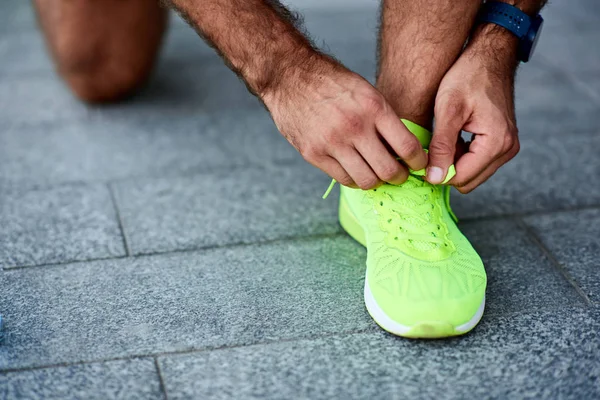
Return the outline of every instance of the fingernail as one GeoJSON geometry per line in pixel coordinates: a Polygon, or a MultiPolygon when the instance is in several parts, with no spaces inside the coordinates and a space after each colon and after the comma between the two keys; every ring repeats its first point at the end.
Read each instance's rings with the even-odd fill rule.
{"type": "Polygon", "coordinates": [[[430,167],[428,170],[427,176],[427,180],[432,183],[439,183],[443,181],[443,171],[441,168],[437,167],[430,167]]]}

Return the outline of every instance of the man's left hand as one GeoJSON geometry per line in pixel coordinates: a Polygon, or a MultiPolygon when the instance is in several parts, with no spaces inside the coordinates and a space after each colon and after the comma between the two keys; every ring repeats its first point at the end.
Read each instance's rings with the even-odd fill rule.
{"type": "Polygon", "coordinates": [[[514,108],[514,79],[516,68],[516,45],[510,37],[494,37],[505,33],[480,31],[467,47],[459,58],[446,74],[439,87],[435,103],[435,125],[434,134],[429,147],[429,162],[427,172],[427,180],[433,184],[442,183],[450,166],[454,163],[456,168],[456,176],[448,182],[463,193],[468,193],[485,181],[519,152],[519,145],[514,108]],[[466,147],[460,138],[461,129],[473,134],[472,140],[466,147]]]}

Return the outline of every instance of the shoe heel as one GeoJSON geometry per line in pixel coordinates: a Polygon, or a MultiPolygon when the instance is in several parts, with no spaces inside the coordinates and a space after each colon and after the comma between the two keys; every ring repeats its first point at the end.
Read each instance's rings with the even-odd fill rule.
{"type": "Polygon", "coordinates": [[[340,224],[345,231],[355,240],[361,244],[366,247],[366,240],[365,233],[363,229],[358,221],[350,209],[345,198],[345,196],[341,195],[339,205],[339,220],[340,224]]]}

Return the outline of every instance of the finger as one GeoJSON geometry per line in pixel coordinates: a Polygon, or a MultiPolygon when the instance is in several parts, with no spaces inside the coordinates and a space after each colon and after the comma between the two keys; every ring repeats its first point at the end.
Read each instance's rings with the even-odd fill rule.
{"type": "Polygon", "coordinates": [[[414,134],[411,133],[401,121],[388,105],[385,112],[381,113],[375,121],[375,125],[378,132],[400,159],[402,159],[412,170],[420,170],[426,167],[427,163],[427,155],[423,149],[422,145],[414,134]]]}
{"type": "Polygon", "coordinates": [[[493,175],[497,172],[497,170],[513,158],[518,153],[518,147],[515,151],[513,148],[510,152],[505,154],[497,159],[493,162],[479,175],[466,185],[458,187],[457,188],[458,191],[464,194],[471,192],[486,181],[493,175]]]}
{"type": "Polygon", "coordinates": [[[356,148],[363,158],[369,165],[381,181],[387,182],[398,185],[406,181],[408,174],[408,170],[397,160],[393,157],[377,135],[372,135],[354,144],[356,148]]]}
{"type": "Polygon", "coordinates": [[[461,103],[456,103],[460,105],[441,104],[436,107],[436,112],[437,110],[434,132],[429,148],[429,165],[427,171],[427,180],[434,185],[443,182],[448,172],[449,167],[453,164],[458,140],[461,130],[467,119],[465,110],[461,103]]]}
{"type": "Polygon", "coordinates": [[[334,179],[339,183],[345,186],[353,188],[358,188],[358,187],[349,174],[339,163],[338,161],[333,158],[329,156],[323,156],[321,160],[319,160],[319,165],[316,165],[317,167],[334,179]]]}
{"type": "Polygon", "coordinates": [[[480,175],[493,163],[502,155],[501,147],[495,145],[494,141],[491,140],[491,136],[478,135],[471,143],[469,147],[469,151],[460,158],[456,163],[456,176],[450,180],[449,184],[458,187],[464,187],[473,181],[480,175]]]}
{"type": "Polygon", "coordinates": [[[337,148],[336,153],[332,155],[350,176],[360,189],[367,190],[377,187],[382,183],[371,168],[355,148],[347,146],[348,147],[337,148]]]}

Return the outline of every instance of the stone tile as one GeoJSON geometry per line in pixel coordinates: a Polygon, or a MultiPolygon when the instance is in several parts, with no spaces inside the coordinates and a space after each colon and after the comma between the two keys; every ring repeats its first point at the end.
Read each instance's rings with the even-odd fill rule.
{"type": "Polygon", "coordinates": [[[51,73],[53,69],[51,61],[46,52],[42,36],[37,30],[20,30],[22,31],[9,32],[0,36],[0,58],[2,61],[0,64],[0,76],[4,76],[3,80],[14,75],[42,73],[51,73]]]}
{"type": "Polygon", "coordinates": [[[516,317],[485,318],[473,334],[461,339],[438,341],[406,341],[382,333],[343,335],[313,340],[304,340],[173,356],[160,357],[160,362],[169,399],[205,398],[218,399],[273,399],[288,398],[311,399],[348,398],[391,399],[429,399],[433,398],[456,399],[482,398],[497,399],[514,398],[529,399],[552,398],[571,399],[596,398],[600,396],[600,353],[597,312],[566,310],[561,312],[520,315],[516,317]]]}
{"type": "Polygon", "coordinates": [[[23,30],[35,28],[35,16],[30,1],[12,0],[3,0],[0,6],[0,32],[12,32],[16,30],[23,30]]]}
{"type": "Polygon", "coordinates": [[[471,193],[463,196],[457,194],[453,198],[453,204],[458,217],[476,217],[505,214],[525,214],[529,212],[561,209],[600,204],[600,166],[597,161],[596,149],[600,146],[600,137],[596,134],[584,135],[566,134],[562,137],[550,136],[541,138],[521,135],[521,151],[515,159],[505,165],[488,181],[471,193]]]}
{"type": "Polygon", "coordinates": [[[62,182],[81,181],[113,180],[138,176],[168,176],[192,173],[218,167],[239,165],[240,161],[226,158],[228,153],[221,149],[217,139],[223,133],[211,129],[211,120],[202,115],[186,118],[173,119],[163,116],[145,119],[132,115],[109,120],[96,118],[62,123],[23,125],[17,125],[0,130],[0,159],[0,187],[17,187],[46,186],[62,182]]]}
{"type": "Polygon", "coordinates": [[[598,240],[600,223],[600,209],[559,213],[548,215],[526,217],[525,222],[532,227],[541,240],[574,279],[577,283],[593,302],[600,303],[600,265],[597,260],[600,253],[600,244],[598,240]]]}
{"type": "Polygon", "coordinates": [[[216,137],[223,150],[227,153],[230,160],[239,160],[245,163],[277,168],[289,165],[296,165],[304,169],[308,165],[294,147],[281,135],[267,111],[255,112],[244,111],[236,113],[235,117],[230,113],[211,114],[206,133],[212,137],[216,137]]]}
{"type": "Polygon", "coordinates": [[[585,115],[594,114],[596,125],[600,120],[597,115],[600,110],[600,103],[595,102],[593,98],[587,92],[576,86],[564,74],[543,64],[543,60],[537,60],[527,64],[521,65],[517,74],[515,101],[518,123],[530,119],[547,119],[555,123],[565,120],[571,124],[566,126],[572,128],[573,122],[585,115]]]}
{"type": "Polygon", "coordinates": [[[531,62],[520,66],[517,75],[515,102],[518,126],[521,138],[534,138],[545,141],[549,136],[560,140],[566,135],[595,134],[600,124],[600,93],[596,94],[587,82],[581,82],[573,75],[547,64],[544,59],[534,58],[531,62]]]}
{"type": "Polygon", "coordinates": [[[600,5],[594,0],[572,0],[567,2],[559,1],[553,1],[546,5],[542,12],[545,19],[545,30],[551,30],[557,27],[573,30],[577,30],[581,25],[597,23],[600,19],[600,5]]]}
{"type": "MultiPolygon", "coordinates": [[[[286,339],[377,329],[364,308],[362,293],[366,252],[346,236],[216,249],[204,251],[100,261],[43,268],[4,271],[0,300],[6,324],[4,345],[0,347],[0,370],[52,364],[249,344],[286,339]]],[[[488,316],[517,313],[540,309],[553,310],[580,303],[571,289],[546,263],[537,249],[527,245],[522,232],[509,223],[497,221],[467,224],[463,228],[481,254],[489,272],[488,316]]]]}
{"type": "Polygon", "coordinates": [[[600,17],[593,22],[585,23],[578,23],[563,27],[544,31],[541,37],[536,51],[550,63],[572,73],[595,72],[600,62],[600,49],[592,43],[597,43],[600,38],[600,32],[597,27],[600,17]]]}
{"type": "Polygon", "coordinates": [[[223,111],[244,109],[259,110],[264,109],[259,101],[247,91],[245,85],[217,58],[211,57],[207,62],[196,65],[189,62],[183,66],[166,60],[160,62],[147,86],[136,95],[126,101],[115,104],[102,106],[86,106],[73,97],[66,86],[53,74],[31,75],[11,75],[0,81],[0,126],[18,125],[24,123],[43,123],[70,120],[82,120],[89,117],[106,119],[123,118],[134,115],[139,119],[150,119],[160,115],[169,118],[176,118],[223,111]],[[174,69],[179,72],[173,74],[174,69]]]}
{"type": "Polygon", "coordinates": [[[0,374],[0,396],[4,399],[55,399],[59,400],[78,399],[163,399],[157,373],[152,359],[138,359],[132,360],[78,365],[32,370],[0,374]]]}
{"type": "Polygon", "coordinates": [[[9,76],[0,80],[0,129],[25,123],[37,123],[81,119],[88,116],[88,107],[76,100],[58,78],[51,74],[40,76],[33,75],[15,76],[9,76]]]}
{"type": "Polygon", "coordinates": [[[573,288],[551,264],[544,257],[540,249],[528,238],[526,233],[515,222],[508,220],[499,220],[494,222],[486,221],[465,223],[460,225],[462,231],[472,243],[484,262],[488,279],[488,284],[486,296],[486,313],[492,315],[516,313],[537,309],[559,308],[564,305],[584,304],[573,288]]]}
{"type": "MultiPolygon", "coordinates": [[[[148,86],[136,98],[136,102],[144,106],[139,108],[142,113],[145,108],[151,108],[154,113],[160,108],[161,112],[178,114],[184,112],[218,112],[226,109],[249,108],[253,109],[262,108],[258,100],[248,92],[243,82],[233,73],[226,66],[220,58],[213,54],[208,54],[203,62],[195,63],[191,60],[182,60],[186,64],[178,65],[167,58],[160,61],[148,86]],[[173,75],[173,69],[179,72],[173,75]]],[[[198,47],[205,46],[198,38],[198,47]]]]}
{"type": "MultiPolygon", "coordinates": [[[[599,104],[600,102],[600,74],[597,70],[595,73],[589,73],[579,74],[575,76],[576,81],[582,86],[585,86],[599,104]]],[[[600,130],[600,129],[596,123],[596,131],[600,130]]],[[[595,122],[597,122],[597,119],[600,119],[598,116],[595,122]]]]}
{"type": "Polygon", "coordinates": [[[125,252],[113,204],[107,187],[102,185],[84,185],[80,186],[68,186],[45,190],[3,192],[0,207],[0,267],[25,266],[66,262],[99,258],[124,256],[125,252]]]}
{"type": "Polygon", "coordinates": [[[180,250],[236,243],[248,243],[301,236],[336,233],[340,231],[337,221],[337,203],[334,195],[327,202],[320,199],[328,184],[330,179],[314,168],[307,165],[303,167],[266,170],[260,169],[231,169],[196,175],[188,178],[126,181],[116,184],[118,204],[130,245],[134,254],[142,254],[180,250]]]}
{"type": "Polygon", "coordinates": [[[358,330],[375,329],[365,310],[362,297],[365,251],[349,238],[340,237],[306,241],[286,242],[262,246],[246,246],[206,251],[80,263],[44,268],[8,270],[3,272],[0,303],[5,324],[5,338],[0,350],[0,370],[82,361],[237,345],[358,330]]]}

